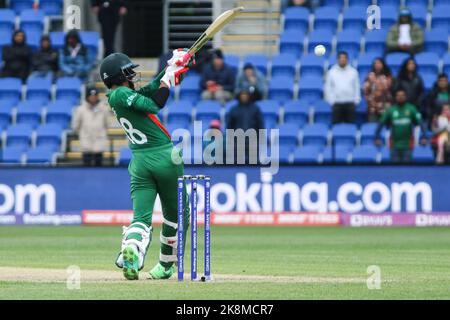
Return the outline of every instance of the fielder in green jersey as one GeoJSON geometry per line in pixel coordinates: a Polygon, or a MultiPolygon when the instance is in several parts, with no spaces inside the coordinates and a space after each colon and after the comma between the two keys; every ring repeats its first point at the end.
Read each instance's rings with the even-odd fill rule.
{"type": "MultiPolygon", "coordinates": [[[[184,173],[183,164],[172,160],[173,153],[181,152],[174,148],[169,134],[158,118],[157,114],[164,106],[169,96],[169,88],[180,83],[184,73],[188,71],[188,65],[176,65],[175,61],[186,53],[181,50],[175,50],[172,59],[168,61],[168,66],[152,82],[135,91],[135,85],[137,74],[134,70],[138,65],[134,64],[126,55],[119,53],[111,54],[103,60],[100,69],[101,78],[110,91],[107,95],[109,103],[120,124],[126,133],[133,156],[128,168],[131,179],[131,196],[133,204],[134,217],[132,223],[128,227],[124,227],[122,245],[121,250],[116,261],[116,265],[121,268],[126,279],[133,280],[138,279],[139,272],[144,266],[144,261],[152,236],[152,214],[157,194],[160,198],[163,212],[163,223],[160,238],[161,243],[159,263],[149,272],[152,279],[168,279],[173,273],[175,268],[177,241],[176,233],[177,225],[177,178],[184,173]]],[[[188,200],[186,196],[185,215],[185,225],[189,226],[189,213],[188,200]]]]}

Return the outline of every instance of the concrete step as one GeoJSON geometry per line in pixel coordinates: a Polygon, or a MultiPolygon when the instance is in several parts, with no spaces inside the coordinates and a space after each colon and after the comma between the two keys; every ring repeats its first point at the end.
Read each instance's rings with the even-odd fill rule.
{"type": "Polygon", "coordinates": [[[277,53],[278,49],[277,45],[267,45],[263,44],[247,45],[237,44],[239,45],[232,44],[230,45],[224,44],[221,48],[224,53],[229,54],[244,55],[251,54],[255,53],[255,54],[259,53],[268,55],[277,53]]]}
{"type": "Polygon", "coordinates": [[[227,34],[222,37],[223,42],[237,42],[241,41],[248,42],[248,41],[253,42],[260,41],[258,42],[269,41],[276,41],[279,37],[278,35],[260,34],[227,34]]]}

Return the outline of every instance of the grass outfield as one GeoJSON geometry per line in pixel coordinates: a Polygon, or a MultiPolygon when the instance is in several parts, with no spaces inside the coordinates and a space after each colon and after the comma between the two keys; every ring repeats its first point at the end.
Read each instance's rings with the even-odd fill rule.
{"type": "MultiPolygon", "coordinates": [[[[154,281],[146,279],[146,273],[141,272],[141,280],[132,282],[122,280],[120,271],[113,264],[120,243],[121,227],[0,227],[0,299],[418,299],[450,299],[450,230],[442,228],[309,228],[281,227],[212,227],[212,270],[218,280],[208,283],[176,282],[175,278],[169,281],[154,281]],[[82,281],[80,290],[68,290],[66,286],[66,267],[77,264],[81,269],[82,281]],[[371,264],[381,267],[382,281],[380,290],[369,290],[366,285],[367,269],[371,264]]],[[[146,263],[145,272],[152,268],[158,259],[159,228],[156,228],[146,263]]],[[[199,267],[202,272],[202,259],[199,259],[199,267]]],[[[190,265],[187,255],[186,268],[190,265]]]]}

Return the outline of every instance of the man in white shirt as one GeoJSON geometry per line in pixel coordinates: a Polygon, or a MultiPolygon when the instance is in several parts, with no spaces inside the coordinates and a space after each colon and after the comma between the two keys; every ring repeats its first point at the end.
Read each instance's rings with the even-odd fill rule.
{"type": "Polygon", "coordinates": [[[387,52],[394,52],[398,51],[403,52],[414,54],[421,51],[423,49],[424,37],[422,28],[418,24],[413,22],[411,13],[409,9],[405,8],[400,10],[399,17],[399,21],[390,28],[387,38],[386,42],[387,46],[387,52]]]}
{"type": "Polygon", "coordinates": [[[361,100],[360,84],[358,72],[357,70],[348,64],[348,54],[345,52],[338,52],[338,63],[329,70],[326,77],[324,92],[325,99],[332,107],[332,120],[333,124],[340,123],[354,123],[356,119],[355,109],[361,100]]]}

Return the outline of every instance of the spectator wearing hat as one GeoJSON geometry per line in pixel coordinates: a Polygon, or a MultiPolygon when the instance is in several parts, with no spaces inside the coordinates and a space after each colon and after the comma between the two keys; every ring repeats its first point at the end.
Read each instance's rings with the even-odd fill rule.
{"type": "Polygon", "coordinates": [[[44,34],[41,38],[39,50],[33,55],[32,62],[32,73],[29,77],[44,77],[53,81],[55,73],[58,71],[58,52],[52,48],[51,44],[50,37],[44,34]]]}
{"type": "Polygon", "coordinates": [[[108,127],[109,113],[107,106],[99,100],[98,91],[94,86],[89,86],[86,90],[86,101],[80,106],[75,111],[72,124],[72,128],[78,135],[80,140],[81,148],[83,155],[83,164],[86,166],[102,166],[103,157],[102,153],[108,150],[108,136],[107,131],[108,127]]]}
{"type": "Polygon", "coordinates": [[[14,77],[19,78],[24,82],[27,78],[30,72],[31,62],[32,50],[26,43],[26,37],[24,32],[20,30],[13,32],[12,39],[12,44],[3,47],[3,54],[4,66],[1,73],[1,77],[14,77]]]}
{"type": "Polygon", "coordinates": [[[203,90],[202,97],[203,100],[217,100],[223,103],[228,100],[232,99],[235,85],[235,77],[233,71],[224,62],[222,51],[218,50],[213,55],[212,63],[204,67],[202,75],[201,86],[203,90]]]}
{"type": "Polygon", "coordinates": [[[415,54],[422,51],[424,43],[424,33],[422,29],[419,24],[415,23],[412,18],[412,14],[408,8],[402,8],[399,13],[399,18],[398,22],[391,27],[387,36],[386,44],[387,46],[387,52],[396,52],[396,51],[409,53],[411,54],[415,54]]]}
{"type": "Polygon", "coordinates": [[[236,90],[235,89],[236,94],[244,90],[248,91],[251,95],[251,99],[254,101],[262,99],[266,91],[266,86],[265,79],[262,73],[258,70],[250,63],[246,63],[244,66],[243,71],[238,75],[237,79],[236,90]]]}

